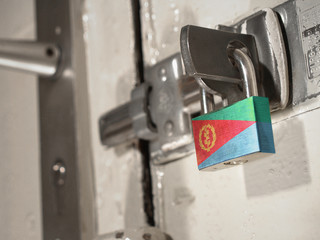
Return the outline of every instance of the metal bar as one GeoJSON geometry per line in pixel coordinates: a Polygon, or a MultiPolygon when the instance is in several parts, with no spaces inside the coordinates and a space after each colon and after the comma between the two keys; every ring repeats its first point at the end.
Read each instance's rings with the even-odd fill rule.
{"type": "Polygon", "coordinates": [[[214,108],[213,95],[209,93],[203,88],[200,89],[201,103],[201,114],[205,114],[210,112],[213,111],[214,108]]]}
{"type": "Polygon", "coordinates": [[[130,103],[127,103],[109,112],[102,117],[99,122],[100,128],[100,134],[101,142],[105,145],[111,147],[117,145],[126,141],[134,139],[136,137],[133,128],[133,124],[132,120],[130,116],[130,103]]]}
{"type": "Polygon", "coordinates": [[[39,41],[44,42],[54,41],[60,47],[63,54],[58,71],[56,81],[43,81],[41,76],[38,81],[41,152],[42,207],[43,211],[43,239],[68,239],[72,240],[95,239],[96,228],[95,223],[96,219],[95,212],[94,192],[90,130],[88,99],[88,91],[86,75],[86,65],[82,24],[82,0],[53,1],[49,0],[36,0],[36,8],[37,36],[39,41]]]}
{"type": "Polygon", "coordinates": [[[191,77],[182,77],[180,81],[180,90],[184,105],[188,110],[189,113],[192,114],[199,112],[199,114],[201,110],[200,99],[200,87],[195,78],[191,77]]]}
{"type": "MultiPolygon", "coordinates": [[[[99,124],[100,132],[100,138],[102,143],[108,147],[112,147],[122,143],[128,141],[138,138],[138,133],[134,131],[133,124],[138,119],[133,119],[133,117],[130,113],[130,108],[133,109],[137,107],[137,105],[143,104],[146,99],[142,100],[138,102],[132,100],[132,101],[122,105],[108,112],[100,118],[99,124]]],[[[200,112],[200,97],[199,86],[197,82],[194,78],[189,77],[187,78],[179,78],[179,90],[180,90],[184,105],[188,110],[189,114],[200,112]]],[[[209,98],[211,94],[208,93],[208,109],[212,112],[213,106],[213,97],[209,98]],[[209,106],[210,101],[212,102],[211,106],[209,106]]]]}
{"type": "Polygon", "coordinates": [[[48,43],[43,43],[27,41],[0,40],[0,67],[6,67],[12,69],[38,74],[44,77],[50,77],[54,75],[57,71],[60,57],[60,50],[56,45],[48,43]]]}

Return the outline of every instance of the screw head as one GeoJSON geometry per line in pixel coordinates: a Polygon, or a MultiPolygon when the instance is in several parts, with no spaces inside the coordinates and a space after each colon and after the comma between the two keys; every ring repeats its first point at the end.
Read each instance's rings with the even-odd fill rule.
{"type": "Polygon", "coordinates": [[[152,239],[152,235],[149,233],[144,233],[143,235],[143,239],[146,240],[151,240],[152,239]]]}
{"type": "Polygon", "coordinates": [[[165,124],[164,129],[167,135],[168,136],[172,136],[173,134],[174,125],[172,121],[168,120],[165,124]]]}

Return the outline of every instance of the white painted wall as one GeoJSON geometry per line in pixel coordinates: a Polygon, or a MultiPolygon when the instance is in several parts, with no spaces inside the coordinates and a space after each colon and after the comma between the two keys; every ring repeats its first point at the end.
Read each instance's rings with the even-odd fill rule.
{"type": "MultiPolygon", "coordinates": [[[[41,239],[42,234],[41,229],[41,206],[40,183],[39,160],[39,135],[37,87],[36,77],[30,75],[8,71],[0,69],[0,239],[5,239],[12,240],[19,239],[34,240],[41,239]]],[[[0,38],[21,39],[35,39],[34,4],[34,0],[28,0],[22,1],[16,0],[2,0],[0,3],[0,38]]]]}
{"type": "MultiPolygon", "coordinates": [[[[320,116],[319,99],[315,99],[297,108],[273,115],[273,121],[274,135],[277,154],[251,163],[215,172],[199,172],[196,163],[196,155],[192,155],[181,160],[162,166],[153,166],[153,180],[157,218],[157,225],[176,239],[192,240],[197,239],[270,239],[277,240],[320,239],[320,210],[318,204],[320,200],[320,163],[318,157],[320,153],[318,145],[320,132],[319,121],[320,116]],[[315,110],[296,116],[302,112],[315,108],[315,110]]],[[[202,0],[173,0],[167,1],[141,0],[143,25],[144,54],[147,65],[151,65],[180,50],[179,41],[181,27],[190,24],[212,28],[218,24],[228,24],[265,7],[277,6],[282,0],[267,1],[253,0],[236,1],[202,0]]]]}
{"type": "Polygon", "coordinates": [[[86,0],[84,6],[84,13],[83,18],[85,33],[87,57],[91,125],[92,137],[91,135],[94,160],[94,166],[97,212],[98,234],[102,234],[112,232],[126,228],[133,228],[140,227],[145,225],[145,217],[143,209],[143,198],[141,176],[142,178],[142,170],[140,154],[132,145],[122,145],[111,149],[107,149],[101,145],[98,128],[98,119],[106,112],[130,100],[130,93],[136,81],[136,72],[134,60],[134,37],[131,8],[131,1],[123,0],[97,0],[99,1],[86,0]]]}

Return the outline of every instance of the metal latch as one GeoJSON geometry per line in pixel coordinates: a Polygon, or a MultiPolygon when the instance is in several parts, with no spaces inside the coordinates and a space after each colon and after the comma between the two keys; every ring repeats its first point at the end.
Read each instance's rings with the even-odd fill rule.
{"type": "Polygon", "coordinates": [[[183,73],[182,63],[180,54],[178,53],[170,57],[146,70],[145,75],[145,82],[131,91],[131,101],[107,113],[101,117],[99,122],[100,128],[101,140],[104,145],[111,147],[136,138],[142,139],[150,141],[150,151],[151,157],[155,163],[164,163],[184,156],[194,151],[191,124],[191,115],[200,112],[199,97],[199,87],[194,78],[186,77],[183,73]]]}
{"type": "MultiPolygon", "coordinates": [[[[184,73],[181,60],[180,54],[176,54],[146,70],[146,82],[135,88],[132,92],[131,97],[132,101],[121,106],[109,112],[100,118],[100,131],[102,143],[110,147],[135,138],[150,140],[150,151],[151,157],[155,163],[165,163],[182,157],[194,151],[193,137],[191,129],[191,115],[196,116],[202,113],[209,112],[234,103],[243,99],[249,95],[248,84],[243,85],[239,71],[230,64],[230,59],[236,59],[238,51],[233,49],[239,49],[239,44],[245,46],[249,51],[251,67],[245,66],[241,72],[251,69],[256,77],[250,84],[256,90],[253,95],[268,97],[270,101],[270,111],[284,109],[288,103],[289,91],[287,61],[281,29],[276,13],[270,9],[266,9],[230,27],[218,26],[219,30],[207,29],[194,26],[185,26],[181,32],[181,51],[184,64],[188,76],[184,73]],[[228,59],[228,52],[234,56],[228,59]]],[[[245,60],[238,63],[246,64],[245,60]]]]}

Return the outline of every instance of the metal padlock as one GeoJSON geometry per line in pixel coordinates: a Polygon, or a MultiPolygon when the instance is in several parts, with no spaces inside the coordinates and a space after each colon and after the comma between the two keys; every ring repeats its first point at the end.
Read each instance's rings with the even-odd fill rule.
{"type": "MultiPolygon", "coordinates": [[[[226,33],[214,30],[212,39],[218,39],[216,42],[221,46],[215,46],[220,52],[214,52],[211,54],[220,54],[218,61],[224,62],[225,64],[216,69],[210,68],[210,73],[202,73],[198,75],[193,72],[193,76],[197,79],[201,88],[202,99],[201,97],[202,108],[204,115],[192,119],[193,133],[198,165],[198,169],[213,170],[229,167],[229,166],[242,164],[258,157],[257,155],[275,153],[270,111],[269,102],[268,98],[264,97],[258,97],[258,84],[254,62],[252,59],[257,59],[254,46],[251,46],[251,52],[243,43],[243,39],[252,44],[250,36],[245,36],[238,34],[226,33]],[[238,87],[245,96],[245,98],[221,109],[209,112],[214,107],[213,96],[216,92],[210,87],[215,86],[216,82],[223,82],[226,88],[233,88],[238,87]],[[233,72],[224,71],[220,68],[230,68],[232,62],[234,66],[233,72]],[[239,78],[237,83],[237,72],[234,70],[238,70],[239,78]],[[212,85],[208,86],[206,82],[210,82],[210,79],[212,85]],[[220,42],[223,37],[223,43],[220,42]],[[225,59],[219,60],[224,57],[225,59]]],[[[187,70],[190,74],[190,65],[188,61],[194,58],[189,48],[182,51],[187,70]]],[[[191,43],[187,41],[192,39],[192,33],[188,32],[189,36],[184,46],[188,48],[191,43]]],[[[193,31],[192,26],[188,26],[181,31],[193,31]]],[[[232,92],[227,89],[225,92],[232,92]]]]}
{"type": "Polygon", "coordinates": [[[192,121],[197,160],[199,169],[214,170],[234,165],[242,164],[260,156],[256,154],[271,153],[275,153],[271,120],[270,116],[269,103],[268,98],[262,97],[252,96],[227,107],[209,113],[195,118],[192,121]]]}

